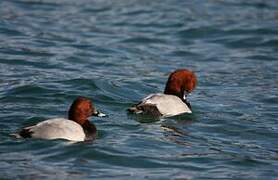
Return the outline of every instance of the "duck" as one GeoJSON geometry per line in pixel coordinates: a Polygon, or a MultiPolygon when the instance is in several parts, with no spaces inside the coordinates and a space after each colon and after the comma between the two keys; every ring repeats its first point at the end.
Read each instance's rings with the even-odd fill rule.
{"type": "Polygon", "coordinates": [[[38,123],[32,126],[25,127],[19,131],[16,135],[16,137],[27,138],[48,139],[46,140],[61,139],[72,141],[84,141],[95,140],[97,133],[97,129],[94,124],[89,122],[88,118],[91,116],[97,116],[102,117],[106,116],[106,115],[97,110],[90,99],[85,97],[80,96],[75,99],[69,109],[68,114],[68,119],[64,118],[55,118],[46,120],[38,123]]]}
{"type": "Polygon", "coordinates": [[[197,78],[194,72],[190,70],[186,69],[178,69],[169,74],[169,76],[163,93],[154,93],[149,95],[144,98],[138,103],[134,105],[127,109],[131,113],[148,115],[156,117],[169,117],[179,115],[185,113],[192,113],[192,109],[191,104],[187,101],[187,97],[195,88],[197,84],[197,78]]]}

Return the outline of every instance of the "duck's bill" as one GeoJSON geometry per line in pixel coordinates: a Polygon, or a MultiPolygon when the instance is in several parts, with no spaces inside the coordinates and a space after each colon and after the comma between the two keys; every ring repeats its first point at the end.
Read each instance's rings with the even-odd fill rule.
{"type": "Polygon", "coordinates": [[[107,115],[97,110],[98,111],[96,111],[92,114],[93,116],[102,117],[106,117],[107,115]]]}
{"type": "Polygon", "coordinates": [[[183,99],[185,100],[190,93],[189,94],[186,90],[184,93],[183,99]]]}

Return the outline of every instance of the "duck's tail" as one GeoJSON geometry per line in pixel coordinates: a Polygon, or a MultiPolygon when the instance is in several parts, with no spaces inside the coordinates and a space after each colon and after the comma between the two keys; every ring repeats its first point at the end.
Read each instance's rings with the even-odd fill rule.
{"type": "Polygon", "coordinates": [[[139,114],[149,115],[154,117],[158,117],[162,116],[162,115],[158,109],[156,105],[152,104],[143,104],[139,105],[133,106],[128,109],[128,111],[132,113],[139,114]]]}
{"type": "Polygon", "coordinates": [[[140,109],[136,106],[133,106],[127,109],[127,111],[131,113],[139,114],[143,113],[142,109],[140,109]]]}

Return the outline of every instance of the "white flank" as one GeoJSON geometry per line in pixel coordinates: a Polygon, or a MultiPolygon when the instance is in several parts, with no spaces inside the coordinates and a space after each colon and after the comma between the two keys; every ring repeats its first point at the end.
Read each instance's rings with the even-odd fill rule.
{"type": "Polygon", "coordinates": [[[178,97],[173,95],[168,95],[160,93],[155,93],[157,94],[151,94],[142,100],[142,103],[139,105],[146,104],[151,104],[156,105],[162,116],[166,117],[173,116],[185,113],[192,113],[192,112],[188,106],[178,97]]]}
{"type": "Polygon", "coordinates": [[[85,134],[83,128],[77,123],[73,121],[67,119],[61,118],[54,118],[56,119],[51,119],[41,122],[36,125],[24,128],[26,129],[30,129],[31,132],[33,132],[31,136],[34,138],[47,139],[64,139],[72,141],[84,141],[85,139],[85,134]]]}

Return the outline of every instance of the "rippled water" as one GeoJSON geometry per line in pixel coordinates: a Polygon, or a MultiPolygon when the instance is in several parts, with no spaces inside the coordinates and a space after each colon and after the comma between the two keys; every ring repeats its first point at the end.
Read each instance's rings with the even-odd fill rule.
{"type": "Polygon", "coordinates": [[[278,75],[278,5],[276,0],[202,0],[190,1],[168,0],[162,1],[134,0],[1,0],[0,5],[0,88],[0,176],[5,179],[37,179],[41,178],[64,179],[100,178],[139,179],[276,179],[278,175],[278,125],[278,75]],[[20,128],[53,117],[65,117],[69,106],[73,100],[78,95],[91,97],[97,107],[109,115],[108,118],[92,118],[99,131],[98,139],[93,143],[71,143],[59,140],[55,141],[33,140],[16,140],[8,135],[20,128]],[[189,98],[193,108],[194,114],[163,119],[155,122],[127,114],[125,109],[148,93],[163,91],[168,74],[178,68],[188,68],[195,71],[199,80],[197,88],[189,98]]]}

